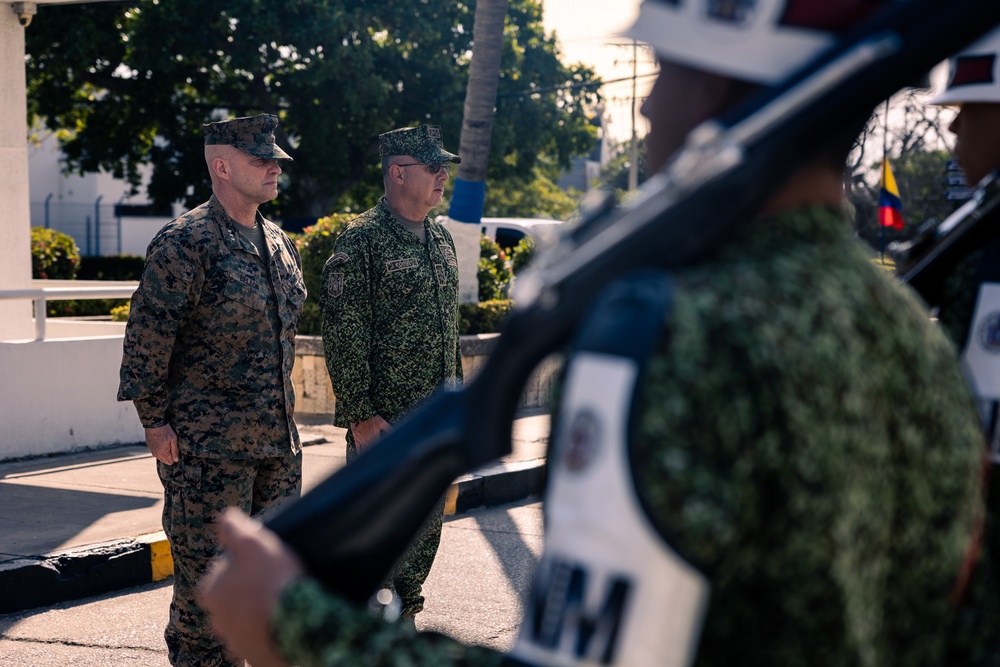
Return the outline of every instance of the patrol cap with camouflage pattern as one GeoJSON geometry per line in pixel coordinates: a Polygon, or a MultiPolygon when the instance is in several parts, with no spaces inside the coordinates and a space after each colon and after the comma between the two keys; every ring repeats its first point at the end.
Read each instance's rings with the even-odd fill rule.
{"type": "Polygon", "coordinates": [[[423,125],[415,127],[396,129],[379,135],[379,156],[384,157],[400,155],[410,156],[425,164],[441,164],[447,162],[460,163],[462,158],[443,149],[440,127],[435,125],[423,125]]]}
{"type": "Polygon", "coordinates": [[[276,145],[274,131],[278,124],[277,116],[270,114],[261,114],[256,116],[236,118],[204,125],[205,135],[205,145],[230,145],[254,156],[264,158],[293,160],[286,152],[276,145]]]}

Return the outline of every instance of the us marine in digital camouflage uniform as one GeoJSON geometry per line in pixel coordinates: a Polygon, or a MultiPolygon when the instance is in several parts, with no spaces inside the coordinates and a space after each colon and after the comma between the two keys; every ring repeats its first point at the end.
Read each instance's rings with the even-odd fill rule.
{"type": "MultiPolygon", "coordinates": [[[[335,425],[347,428],[347,457],[351,459],[446,382],[460,381],[463,377],[458,329],[458,266],[454,243],[446,229],[426,216],[441,201],[449,163],[461,162],[459,157],[443,149],[439,127],[426,125],[386,132],[378,138],[386,194],[377,205],[352,221],[337,240],[335,251],[324,267],[322,296],[324,352],[336,400],[335,425]]],[[[402,616],[411,618],[423,608],[421,588],[430,571],[440,540],[442,513],[436,512],[386,585],[400,597],[402,616]]]]}
{"type": "Polygon", "coordinates": [[[133,299],[125,337],[118,400],[133,400],[164,487],[163,527],[170,543],[174,564],[174,584],[169,623],[165,633],[171,664],[190,666],[243,664],[228,658],[210,630],[206,613],[196,601],[196,585],[218,548],[213,531],[214,515],[231,505],[255,515],[301,492],[301,455],[299,437],[293,420],[294,393],[291,381],[295,337],[305,296],[299,253],[286,235],[257,211],[257,206],[277,196],[278,160],[292,159],[274,143],[275,115],[261,115],[205,125],[205,154],[213,185],[213,197],[164,227],[149,244],[143,275],[133,299]]]}
{"type": "MultiPolygon", "coordinates": [[[[673,273],[672,305],[653,356],[641,370],[629,449],[621,459],[626,492],[593,488],[587,509],[565,512],[557,489],[584,474],[570,467],[560,432],[549,454],[544,567],[550,556],[550,537],[569,514],[576,522],[563,546],[564,557],[588,564],[607,528],[628,519],[645,530],[622,537],[603,573],[625,566],[636,603],[611,626],[601,611],[601,569],[579,568],[598,600],[572,607],[531,607],[508,665],[601,664],[595,646],[616,650],[606,663],[634,667],[692,664],[702,667],[744,665],[946,666],[959,640],[950,632],[977,541],[982,447],[975,412],[950,345],[928,319],[917,299],[872,262],[869,250],[859,245],[841,210],[843,161],[859,127],[834,128],[843,142],[797,169],[764,206],[705,261],[673,273]],[[639,598],[646,588],[685,590],[694,581],[701,604],[685,606],[679,593],[639,598]],[[540,627],[555,626],[551,644],[540,641],[540,627]],[[637,659],[624,658],[645,646],[659,647],[637,659]]],[[[846,30],[888,2],[769,0],[748,5],[697,0],[645,0],[632,35],[653,45],[661,62],[658,78],[642,112],[651,120],[647,141],[652,169],[663,165],[695,125],[736,105],[760,85],[774,84],[829,47],[833,25],[846,30]]],[[[505,656],[371,618],[306,575],[299,558],[273,534],[233,515],[221,524],[230,557],[205,583],[206,601],[227,644],[245,655],[300,665],[500,665],[505,656]],[[252,593],[246,583],[268,580],[252,593]]],[[[572,377],[583,355],[568,359],[567,391],[588,389],[572,377]]],[[[557,587],[539,578],[535,592],[547,596],[557,587]]]]}

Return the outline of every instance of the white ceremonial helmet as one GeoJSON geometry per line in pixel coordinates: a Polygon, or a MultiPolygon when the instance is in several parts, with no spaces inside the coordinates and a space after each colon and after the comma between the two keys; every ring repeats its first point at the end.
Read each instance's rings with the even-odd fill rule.
{"type": "Polygon", "coordinates": [[[928,101],[929,104],[942,105],[955,105],[969,102],[1000,103],[1000,30],[996,30],[991,33],[949,60],[949,74],[945,89],[928,101]]]}
{"type": "Polygon", "coordinates": [[[843,33],[897,0],[644,0],[635,24],[626,32],[627,36],[651,45],[660,57],[681,64],[752,83],[769,85],[779,82],[835,44],[838,34],[843,33]]]}

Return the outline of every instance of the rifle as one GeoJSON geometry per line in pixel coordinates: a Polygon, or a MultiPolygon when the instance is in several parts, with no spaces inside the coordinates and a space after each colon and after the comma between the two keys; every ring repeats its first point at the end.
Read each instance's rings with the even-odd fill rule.
{"type": "Polygon", "coordinates": [[[937,292],[947,274],[959,261],[973,250],[982,246],[986,240],[996,233],[996,223],[993,216],[1000,205],[1000,171],[996,171],[982,179],[970,199],[939,224],[931,226],[910,243],[889,251],[897,263],[896,274],[918,292],[931,305],[938,303],[937,292]]]}
{"type": "Polygon", "coordinates": [[[502,330],[497,346],[472,382],[460,389],[442,389],[381,441],[266,523],[297,553],[309,571],[330,588],[362,605],[379,586],[449,485],[457,477],[511,452],[510,435],[518,399],[529,374],[545,356],[563,347],[594,295],[623,275],[641,266],[676,268],[696,262],[724,240],[734,225],[747,221],[803,161],[814,157],[842,133],[830,129],[861,125],[878,103],[1000,23],[1000,3],[977,0],[909,0],[880,14],[780,86],[762,92],[724,118],[708,121],[691,132],[685,147],[624,206],[612,209],[605,200],[584,204],[580,220],[559,236],[559,242],[542,249],[516,284],[513,296],[516,306],[502,330]]]}

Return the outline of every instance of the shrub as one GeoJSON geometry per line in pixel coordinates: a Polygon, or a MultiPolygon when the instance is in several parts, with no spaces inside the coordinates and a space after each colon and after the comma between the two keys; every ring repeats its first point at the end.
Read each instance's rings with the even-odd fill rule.
{"type": "Polygon", "coordinates": [[[506,299],[497,299],[472,303],[461,303],[459,307],[459,330],[461,335],[467,335],[499,332],[506,318],[513,306],[513,302],[506,299]]]}
{"type": "Polygon", "coordinates": [[[520,240],[518,244],[512,249],[511,256],[511,270],[512,274],[516,275],[520,272],[522,268],[528,264],[534,255],[535,251],[535,245],[532,237],[526,236],[520,240]]]}
{"type": "Polygon", "coordinates": [[[85,257],[81,259],[80,266],[76,278],[80,280],[95,280],[138,281],[141,277],[144,265],[144,257],[137,255],[117,255],[119,256],[95,257],[85,257]]]}
{"type": "Polygon", "coordinates": [[[31,232],[32,277],[36,279],[74,279],[80,265],[80,255],[79,250],[73,238],[61,232],[52,229],[33,227],[31,232]]]}
{"type": "Polygon", "coordinates": [[[492,301],[506,298],[510,280],[512,275],[504,252],[496,242],[483,235],[480,240],[480,258],[478,262],[477,278],[478,282],[478,298],[480,302],[492,301]]]}
{"type": "Polygon", "coordinates": [[[106,317],[114,309],[128,303],[128,299],[85,299],[83,300],[62,300],[46,302],[46,312],[48,317],[106,317]]]}
{"type": "Polygon", "coordinates": [[[336,240],[349,221],[356,217],[352,214],[333,214],[320,219],[314,225],[304,228],[302,235],[297,235],[295,242],[302,260],[303,277],[308,294],[299,329],[299,335],[320,335],[322,318],[319,306],[319,296],[322,288],[321,283],[322,271],[326,262],[333,253],[336,240]]]}
{"type": "Polygon", "coordinates": [[[121,306],[114,308],[110,311],[112,322],[127,322],[130,314],[130,302],[129,302],[121,306]]]}

